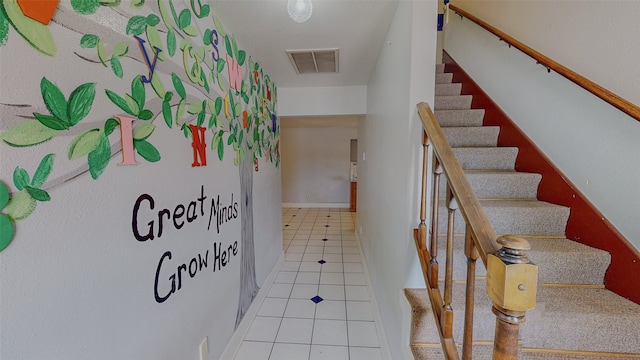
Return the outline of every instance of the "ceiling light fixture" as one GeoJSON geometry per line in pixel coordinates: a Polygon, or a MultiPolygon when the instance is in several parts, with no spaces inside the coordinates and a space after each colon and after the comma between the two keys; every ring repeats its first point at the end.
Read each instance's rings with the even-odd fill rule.
{"type": "Polygon", "coordinates": [[[311,17],[312,13],[312,5],[311,0],[288,0],[287,5],[288,14],[292,19],[298,23],[303,23],[307,21],[311,17]]]}

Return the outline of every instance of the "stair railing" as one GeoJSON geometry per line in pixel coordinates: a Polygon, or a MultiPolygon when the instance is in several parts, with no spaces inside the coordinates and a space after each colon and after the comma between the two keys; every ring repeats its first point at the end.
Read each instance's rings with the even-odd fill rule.
{"type": "Polygon", "coordinates": [[[534,308],[537,288],[537,266],[530,262],[525,253],[530,247],[526,240],[512,235],[497,236],[479,202],[428,104],[421,103],[417,107],[424,129],[423,142],[422,186],[420,215],[420,225],[413,231],[416,245],[443,349],[447,359],[460,359],[453,335],[453,321],[454,311],[452,307],[453,287],[453,245],[455,212],[459,210],[466,223],[464,252],[467,259],[467,264],[462,359],[472,359],[474,302],[475,296],[475,263],[479,257],[487,269],[486,290],[493,303],[492,310],[496,317],[493,359],[518,359],[519,325],[525,321],[525,312],[534,308]],[[446,181],[447,224],[444,285],[442,289],[439,283],[440,266],[438,256],[438,215],[440,178],[444,173],[446,181]],[[427,193],[431,194],[430,230],[427,229],[427,193]]]}

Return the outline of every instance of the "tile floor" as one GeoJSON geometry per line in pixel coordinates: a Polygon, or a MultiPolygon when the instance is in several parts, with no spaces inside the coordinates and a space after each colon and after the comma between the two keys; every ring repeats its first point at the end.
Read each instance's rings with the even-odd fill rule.
{"type": "Polygon", "coordinates": [[[345,209],[284,208],[282,217],[283,223],[283,242],[285,253],[285,261],[262,303],[234,359],[236,360],[382,360],[383,356],[374,315],[377,310],[371,301],[370,290],[360,249],[354,233],[354,214],[345,209]]]}

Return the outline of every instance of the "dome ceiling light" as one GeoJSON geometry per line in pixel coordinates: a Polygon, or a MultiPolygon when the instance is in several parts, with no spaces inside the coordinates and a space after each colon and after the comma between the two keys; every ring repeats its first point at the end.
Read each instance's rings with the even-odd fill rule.
{"type": "Polygon", "coordinates": [[[312,13],[312,5],[311,0],[288,0],[287,5],[288,14],[295,22],[299,23],[303,23],[307,21],[311,17],[312,13]]]}

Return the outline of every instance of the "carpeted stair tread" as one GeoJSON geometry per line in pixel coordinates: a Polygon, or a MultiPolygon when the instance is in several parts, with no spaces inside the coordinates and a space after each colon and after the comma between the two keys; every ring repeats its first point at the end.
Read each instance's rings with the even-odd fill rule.
{"type": "MultiPolygon", "coordinates": [[[[590,247],[565,238],[540,238],[522,237],[529,241],[532,249],[526,252],[530,260],[538,266],[539,276],[538,276],[540,284],[566,284],[603,285],[604,276],[610,261],[610,256],[608,252],[590,247]],[[561,262],[556,259],[561,258],[561,262]]],[[[464,236],[454,236],[454,256],[453,260],[454,268],[453,274],[454,280],[466,281],[467,261],[464,251],[464,236]]],[[[440,234],[438,245],[438,262],[444,265],[446,253],[446,234],[440,234]]],[[[476,277],[486,277],[486,270],[482,261],[476,261],[476,277]]]]}
{"type": "Polygon", "coordinates": [[[434,114],[438,122],[441,127],[464,126],[471,126],[473,127],[482,126],[485,112],[485,109],[469,109],[467,110],[434,110],[434,114]]]}
{"type": "MultiPolygon", "coordinates": [[[[640,354],[640,329],[637,325],[640,321],[640,306],[605,289],[581,288],[563,288],[542,286],[538,288],[536,309],[526,312],[526,322],[520,327],[520,337],[523,348],[541,348],[596,352],[640,354]]],[[[476,280],[474,328],[474,341],[493,341],[495,326],[495,316],[491,310],[492,303],[484,289],[485,280],[476,280]]],[[[453,288],[454,330],[454,339],[460,344],[463,335],[464,297],[466,285],[462,283],[454,283],[453,288]]],[[[424,321],[430,329],[414,333],[413,342],[437,343],[439,340],[432,313],[423,309],[422,314],[432,317],[430,324],[426,316],[424,321]]],[[[423,295],[419,292],[413,295],[424,297],[430,309],[425,289],[423,295]]]]}
{"type": "Polygon", "coordinates": [[[434,101],[434,110],[463,110],[470,109],[472,100],[472,95],[450,95],[448,96],[435,96],[434,101]]]}
{"type": "Polygon", "coordinates": [[[463,170],[513,170],[518,151],[518,147],[465,147],[461,148],[453,148],[453,152],[457,159],[463,170]]]}
{"type": "Polygon", "coordinates": [[[444,73],[445,68],[445,64],[436,64],[436,74],[440,73],[444,73]]]}
{"type": "MultiPolygon", "coordinates": [[[[496,233],[501,234],[539,235],[550,236],[564,236],[566,225],[568,218],[570,209],[566,207],[536,200],[514,200],[507,199],[503,200],[479,200],[496,233]]],[[[442,201],[439,212],[439,224],[438,231],[443,234],[446,231],[447,219],[447,211],[442,201]]],[[[456,211],[454,223],[454,232],[460,234],[464,233],[465,229],[465,223],[460,211],[456,211]]]]}
{"type": "MultiPolygon", "coordinates": [[[[537,191],[541,178],[541,174],[533,173],[518,172],[511,170],[466,170],[465,174],[472,188],[479,199],[536,199],[537,191]]],[[[440,187],[440,195],[445,196],[444,175],[440,187]]]]}
{"type": "Polygon", "coordinates": [[[451,83],[453,79],[453,74],[451,73],[437,73],[435,77],[435,80],[436,84],[451,83]]]}
{"type": "Polygon", "coordinates": [[[462,84],[460,83],[447,83],[443,84],[436,84],[435,89],[435,96],[456,95],[460,95],[462,84]]]}
{"type": "Polygon", "coordinates": [[[486,126],[482,127],[442,127],[445,136],[452,147],[493,147],[497,146],[497,139],[499,134],[500,128],[499,126],[486,126]]]}

